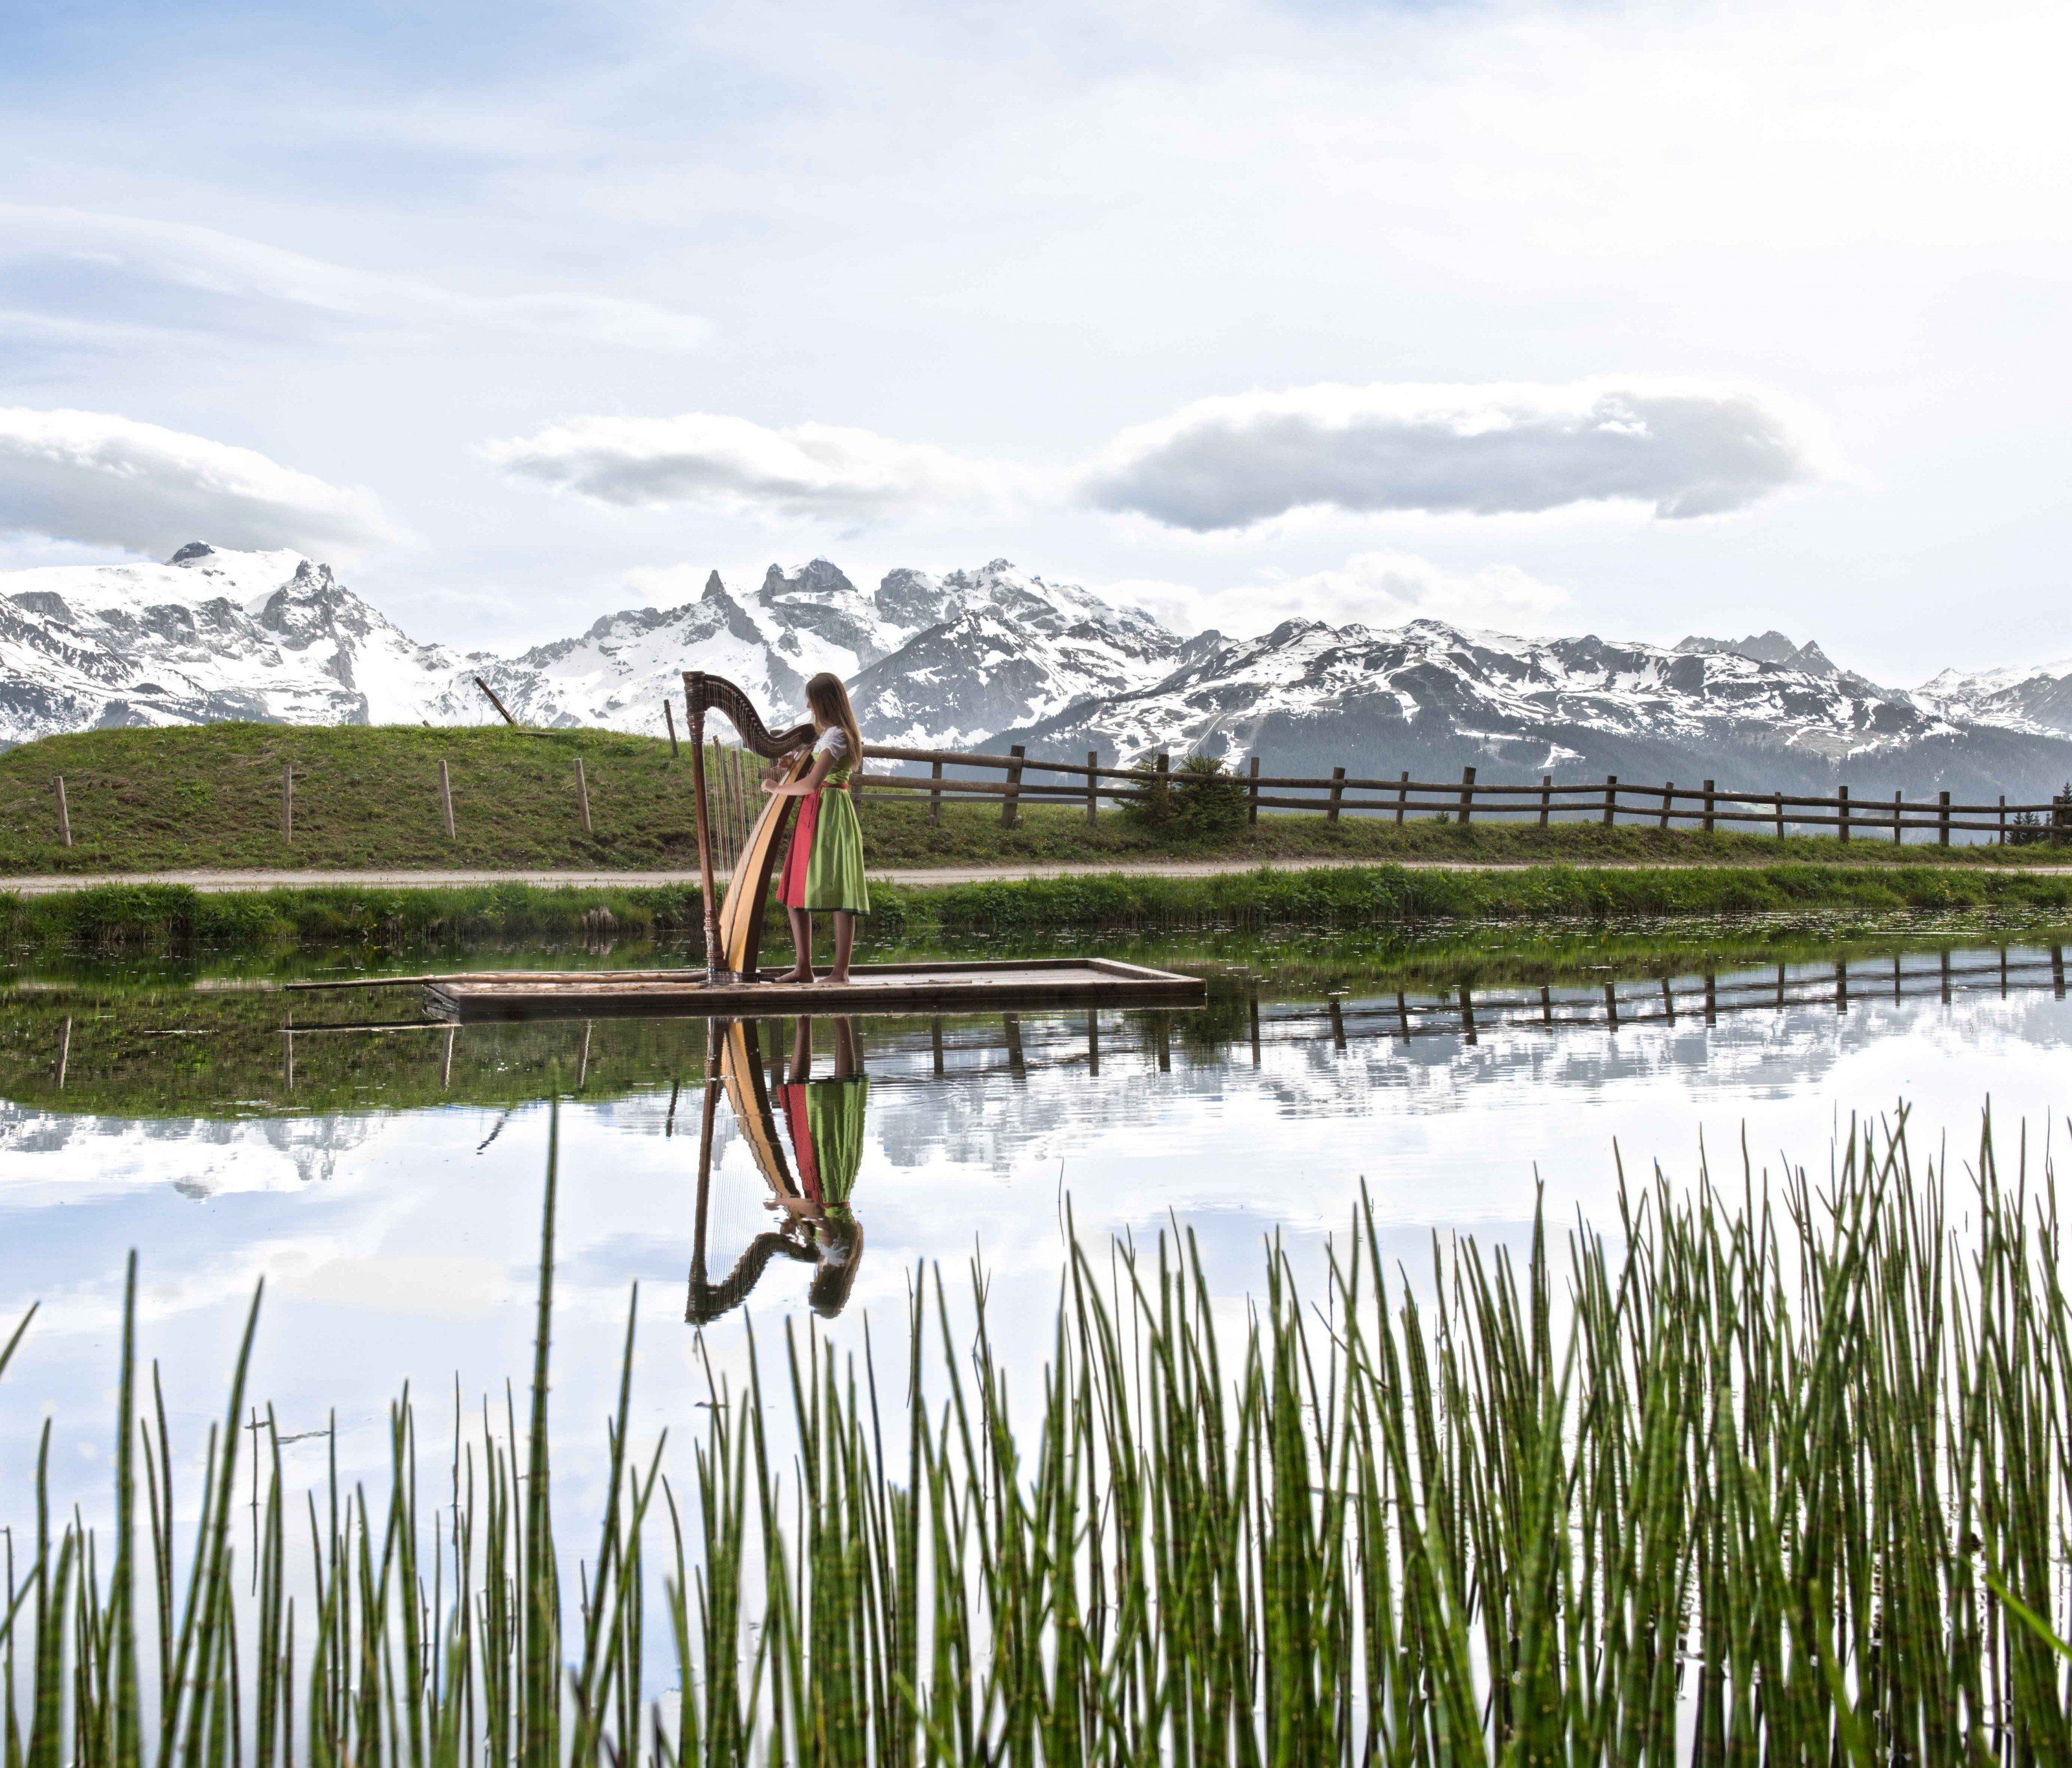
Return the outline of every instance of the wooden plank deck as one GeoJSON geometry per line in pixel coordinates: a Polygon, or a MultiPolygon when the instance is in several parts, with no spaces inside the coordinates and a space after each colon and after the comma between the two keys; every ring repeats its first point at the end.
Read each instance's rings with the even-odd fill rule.
{"type": "Polygon", "coordinates": [[[730,1018],[778,1014],[987,1011],[1065,1005],[1197,1006],[1205,1001],[1206,985],[1198,977],[1101,958],[857,965],[847,985],[783,984],[772,968],[759,983],[708,985],[697,971],[491,972],[426,979],[422,986],[426,1012],[432,1019],[444,1022],[589,1018],[628,1015],[730,1018]]]}

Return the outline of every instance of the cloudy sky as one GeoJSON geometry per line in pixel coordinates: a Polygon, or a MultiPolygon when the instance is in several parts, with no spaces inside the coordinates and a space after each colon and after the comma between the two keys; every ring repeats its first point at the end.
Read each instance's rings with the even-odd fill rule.
{"type": "Polygon", "coordinates": [[[420,636],[502,644],[565,634],[667,586],[825,554],[863,580],[896,563],[941,569],[997,556],[1148,604],[1181,623],[1253,631],[1289,612],[1665,638],[1778,626],[1887,679],[2071,654],[2072,357],[2060,338],[2072,256],[2063,96],[2072,12],[2033,4],[1318,4],[775,5],[234,6],[199,0],[89,0],[7,14],[0,100],[0,565],[158,554],[190,538],[312,552],[420,636]]]}

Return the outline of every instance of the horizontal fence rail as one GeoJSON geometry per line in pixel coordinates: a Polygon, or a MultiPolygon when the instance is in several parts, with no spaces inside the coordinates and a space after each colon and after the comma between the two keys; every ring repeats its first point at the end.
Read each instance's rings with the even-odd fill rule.
{"type": "MultiPolygon", "coordinates": [[[[1320,812],[1333,821],[1350,814],[1408,818],[1445,816],[1466,824],[1476,816],[1595,820],[1605,824],[1695,824],[1708,833],[1729,824],[1758,825],[1782,837],[1789,829],[1833,828],[1842,841],[1926,835],[1947,845],[1952,833],[1988,834],[2000,840],[2072,841],[2072,796],[2034,802],[1963,803],[1943,791],[1931,800],[1853,796],[1845,786],[1832,796],[1720,788],[1709,780],[1697,787],[1644,783],[1609,776],[1601,782],[1484,782],[1469,767],[1458,781],[1355,777],[1342,769],[1328,777],[1265,774],[1254,756],[1247,771],[1228,776],[1242,787],[1252,819],[1260,809],[1320,812]]],[[[925,793],[936,813],[944,798],[997,799],[1008,827],[1022,801],[1083,804],[1137,801],[1154,789],[1186,791],[1191,777],[1160,754],[1149,766],[1124,767],[1033,757],[865,744],[864,761],[927,766],[929,774],[860,771],[853,783],[860,795],[925,793]],[[1001,780],[961,778],[944,773],[950,767],[1000,773],[1001,780]]]]}

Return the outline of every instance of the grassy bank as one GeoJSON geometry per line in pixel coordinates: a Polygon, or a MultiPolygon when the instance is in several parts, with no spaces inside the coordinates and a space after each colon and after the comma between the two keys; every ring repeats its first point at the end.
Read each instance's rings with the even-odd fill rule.
{"type": "MultiPolygon", "coordinates": [[[[668,742],[608,732],[224,724],[165,730],[94,731],[49,738],[0,754],[0,875],[195,869],[690,869],[697,861],[688,761],[672,759],[668,742]],[[293,842],[281,833],[282,782],[284,767],[295,770],[293,842]],[[442,759],[452,779],[455,835],[446,837],[438,788],[442,759]],[[64,776],[74,846],[60,842],[53,781],[64,776]],[[578,759],[584,765],[593,828],[584,831],[575,784],[578,759]]],[[[923,804],[879,794],[861,800],[870,859],[878,867],[1196,857],[1445,859],[1559,863],[1681,861],[1762,865],[1841,859],[1865,865],[1918,863],[1928,851],[1952,865],[2024,864],[2072,859],[2072,851],[2042,845],[1933,849],[1859,836],[1844,849],[1832,837],[1689,833],[1628,823],[1608,829],[1591,820],[1537,826],[1351,816],[1332,824],[1320,814],[1272,814],[1223,840],[1178,847],[1111,809],[1090,825],[1080,810],[1031,804],[1014,829],[1002,828],[997,804],[947,803],[936,824],[923,804]]]]}
{"type": "MultiPolygon", "coordinates": [[[[637,1309],[630,1310],[601,1520],[553,1516],[550,1414],[556,1174],[550,1155],[528,1417],[454,1408],[450,1496],[435,1448],[421,1503],[412,1401],[396,1404],[390,1487],[294,1490],[270,1421],[245,1439],[256,1298],[188,1544],[175,1520],[165,1410],[147,1422],[132,1263],[116,1378],[114,1542],[86,1527],[43,1441],[33,1513],[11,1519],[28,1570],[1,1646],[10,1760],[137,1768],[251,1759],[258,1768],[399,1760],[600,1768],[606,1763],[870,1762],[1676,1763],[2065,1761],[2072,1741],[2059,1650],[2069,1496],[2058,1452],[2072,1428],[2072,1305],[2059,1281],[2049,1200],[2034,1212],[1983,1148],[1971,1183],[1905,1145],[1853,1134],[1821,1186],[1680,1193],[1661,1180],[1561,1248],[1538,1228],[1524,1260],[1462,1240],[1435,1256],[1437,1289],[1405,1280],[1363,1213],[1308,1299],[1277,1248],[1249,1309],[1219,1306],[1190,1240],[1069,1248],[1046,1371],[1013,1404],[980,1281],[966,1312],[924,1282],[886,1366],[800,1332],[737,1389],[716,1379],[689,1449],[647,1439],[633,1408],[637,1309]],[[643,1686],[645,1641],[660,1643],[667,1680],[643,1686]],[[248,1479],[253,1564],[241,1560],[248,1479]]],[[[0,1357],[35,1352],[25,1318],[0,1357]]]]}
{"type": "MultiPolygon", "coordinates": [[[[927,886],[879,886],[862,933],[862,949],[871,952],[966,935],[1085,934],[1228,928],[1402,929],[1466,923],[1610,923],[1626,919],[1969,911],[2033,920],[2072,918],[2072,875],[1934,865],[1868,867],[1805,864],[1603,870],[1556,865],[1498,872],[1411,870],[1392,865],[1186,877],[1112,874],[927,886]]],[[[214,895],[176,886],[108,885],[38,897],[0,894],[0,950],[125,949],[145,952],[195,947],[269,952],[298,946],[421,948],[516,941],[652,940],[695,958],[701,919],[696,891],[673,887],[548,888],[514,884],[445,889],[326,886],[214,895]]],[[[772,917],[770,950],[783,943],[781,925],[772,917]]]]}

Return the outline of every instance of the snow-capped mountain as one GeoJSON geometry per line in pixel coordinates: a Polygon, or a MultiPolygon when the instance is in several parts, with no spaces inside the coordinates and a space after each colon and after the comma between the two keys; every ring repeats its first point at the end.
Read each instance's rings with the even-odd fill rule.
{"type": "Polygon", "coordinates": [[[1052,584],[997,558],[976,572],[954,572],[938,579],[913,571],[893,572],[879,590],[882,602],[892,589],[900,606],[930,621],[893,653],[864,668],[849,684],[861,725],[876,742],[915,746],[974,747],[1003,730],[1046,721],[1078,702],[1124,694],[1161,678],[1190,652],[1190,644],[1140,610],[1116,607],[1074,585],[1052,584]]]}
{"type": "Polygon", "coordinates": [[[1201,646],[1165,680],[1128,693],[1085,701],[995,739],[1022,741],[1032,753],[1073,753],[1092,746],[1133,759],[1155,750],[1263,758],[1268,772],[1319,775],[1342,764],[1355,775],[1409,769],[1414,776],[1445,778],[1472,764],[1486,777],[1620,778],[1823,790],[1848,777],[1894,788],[2018,791],[2058,790],[2072,759],[2072,744],[1955,719],[1914,697],[1836,668],[1813,647],[1785,647],[1790,660],[1766,661],[1738,645],[1691,640],[1673,649],[1585,637],[1530,640],[1466,632],[1424,619],[1391,631],[1293,619],[1259,637],[1201,646]]]}
{"type": "Polygon", "coordinates": [[[1719,780],[1722,787],[1826,789],[1844,779],[1876,787],[2039,796],[2072,776],[2072,666],[1966,677],[1946,673],[1916,693],[1884,688],[1778,633],[1653,647],[1583,637],[1530,640],[1464,631],[1433,619],[1388,631],[1293,619],[1257,638],[1182,637],[1146,614],[997,561],[943,575],[896,569],[867,592],[824,559],[737,591],[713,573],[695,601],[608,615],[579,635],[507,656],[416,643],[318,564],[293,553],[236,553],[195,544],[163,565],[54,567],[0,574],[0,745],[84,727],[245,718],[283,722],[483,723],[496,717],[474,682],[479,675],[522,722],[542,726],[597,725],[658,734],[687,667],[728,675],[775,719],[793,715],[810,675],[827,669],[849,680],[865,735],[884,744],[998,750],[1022,741],[1033,754],[1259,754],[1270,773],[1449,775],[1472,763],[1486,777],[1719,780]]]}
{"type": "Polygon", "coordinates": [[[788,574],[773,565],[756,590],[736,596],[713,572],[698,600],[676,608],[629,610],[598,620],[586,634],[481,666],[480,672],[520,720],[545,725],[586,723],[652,730],[687,666],[701,668],[736,680],[769,717],[791,716],[802,704],[805,680],[824,670],[850,681],[861,724],[876,741],[915,745],[978,742],[1004,726],[1048,716],[1078,700],[1138,686],[1166,672],[1182,649],[1180,639],[1141,611],[1114,607],[1075,586],[1050,583],[1002,560],[939,577],[906,568],[892,571],[868,594],[824,559],[788,574]]]}
{"type": "Polygon", "coordinates": [[[316,723],[410,722],[434,716],[446,680],[464,664],[454,652],[414,642],[336,581],[329,568],[290,552],[230,552],[197,544],[182,548],[166,564],[47,567],[0,574],[0,739],[12,743],[63,730],[107,725],[163,725],[233,719],[316,723]]]}
{"type": "Polygon", "coordinates": [[[1951,717],[2021,731],[2072,737],[2072,657],[2056,662],[2034,666],[1968,673],[1946,670],[1922,685],[1917,694],[1951,717]]]}
{"type": "Polygon", "coordinates": [[[1139,686],[1167,672],[1183,649],[1181,639],[1141,611],[1116,608],[1073,585],[1050,583],[1004,561],[942,576],[897,569],[867,593],[824,559],[787,573],[773,564],[756,588],[736,594],[713,572],[697,599],[672,608],[631,608],[599,619],[584,633],[508,656],[415,643],[319,565],[292,553],[236,553],[195,543],[162,565],[54,567],[0,574],[0,744],[79,728],[242,718],[284,722],[484,722],[497,717],[475,683],[481,676],[520,722],[545,726],[592,725],[657,733],[685,668],[702,668],[736,680],[771,717],[789,717],[801,705],[806,679],[824,670],[857,682],[865,727],[885,740],[976,742],[1004,725],[1048,716],[1077,700],[1139,686]]]}
{"type": "Polygon", "coordinates": [[[849,678],[899,643],[911,628],[890,616],[832,564],[816,560],[788,576],[773,564],[758,590],[737,597],[713,571],[698,599],[676,607],[630,609],[600,619],[584,634],[485,664],[479,672],[520,722],[545,726],[595,725],[652,732],[660,724],[662,703],[681,694],[681,672],[694,666],[734,679],[771,717],[800,706],[805,680],[824,670],[849,678]]]}

